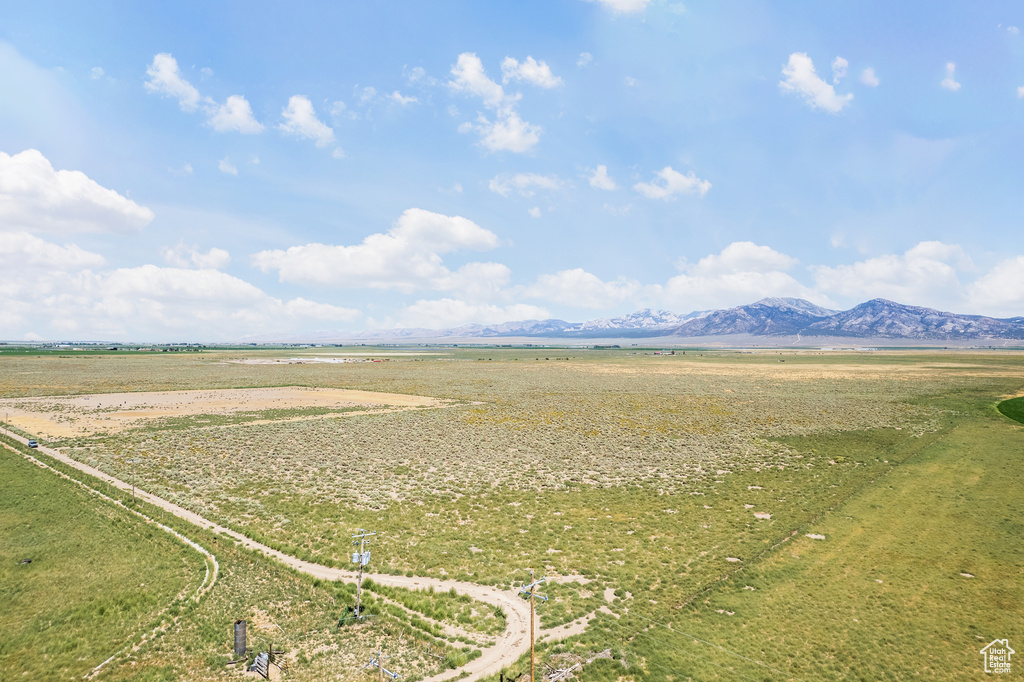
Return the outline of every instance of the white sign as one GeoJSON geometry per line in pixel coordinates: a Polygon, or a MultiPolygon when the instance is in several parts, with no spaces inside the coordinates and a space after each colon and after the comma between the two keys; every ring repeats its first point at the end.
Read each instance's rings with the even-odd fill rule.
{"type": "Polygon", "coordinates": [[[985,673],[1011,673],[1011,654],[1017,653],[1009,647],[1008,639],[996,639],[981,650],[980,653],[985,657],[984,670],[985,673]]]}

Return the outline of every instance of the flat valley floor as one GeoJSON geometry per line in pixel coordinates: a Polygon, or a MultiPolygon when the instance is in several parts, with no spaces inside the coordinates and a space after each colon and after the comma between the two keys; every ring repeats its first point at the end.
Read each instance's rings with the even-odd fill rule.
{"type": "MultiPolygon", "coordinates": [[[[541,663],[584,680],[708,680],[983,679],[983,647],[997,638],[1024,647],[1024,426],[998,412],[998,402],[1024,393],[1024,353],[1008,351],[681,351],[663,356],[639,349],[518,348],[340,349],[347,362],[324,362],[325,348],[184,353],[0,352],[0,412],[12,430],[284,553],[326,566],[351,566],[351,535],[361,528],[376,530],[369,572],[450,579],[511,591],[531,574],[551,576],[540,605],[541,663]]],[[[0,578],[0,631],[19,633],[0,644],[0,673],[21,679],[60,657],[60,676],[82,676],[115,652],[112,641],[135,641],[97,679],[216,679],[232,677],[230,623],[246,617],[254,634],[288,651],[288,679],[364,679],[373,648],[387,646],[395,669],[409,680],[430,677],[495,644],[506,617],[479,601],[370,585],[375,622],[337,627],[353,600],[352,587],[299,575],[208,531],[175,521],[174,527],[216,553],[223,577],[202,600],[174,610],[169,603],[202,582],[203,562],[193,555],[145,566],[149,537],[129,519],[110,520],[110,504],[75,498],[80,522],[98,516],[126,530],[124,551],[139,553],[139,569],[164,576],[149,598],[130,602],[116,625],[108,615],[118,607],[52,603],[17,562],[35,525],[68,523],[30,499],[71,495],[57,476],[33,470],[14,445],[2,452],[24,492],[0,505],[0,545],[9,547],[0,578]],[[53,649],[65,627],[79,641],[92,628],[107,639],[62,657],[53,649]],[[9,604],[33,604],[41,615],[15,622],[9,604]],[[141,638],[158,621],[167,624],[159,635],[141,638]]],[[[90,541],[110,548],[116,537],[88,523],[74,527],[79,545],[48,538],[39,545],[99,584],[125,567],[96,563],[90,541]]],[[[522,658],[510,669],[513,676],[529,668],[522,658]]]]}

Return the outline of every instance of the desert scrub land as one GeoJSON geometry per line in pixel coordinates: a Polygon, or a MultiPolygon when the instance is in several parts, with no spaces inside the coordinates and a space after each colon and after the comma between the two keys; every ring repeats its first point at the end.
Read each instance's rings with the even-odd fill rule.
{"type": "MultiPolygon", "coordinates": [[[[349,389],[424,396],[447,401],[447,406],[264,423],[145,423],[119,431],[54,440],[66,453],[129,480],[131,457],[140,486],[289,553],[329,565],[346,564],[353,528],[377,529],[372,570],[443,577],[513,588],[530,570],[575,578],[546,587],[551,600],[538,608],[544,627],[561,626],[592,615],[583,635],[541,646],[545,660],[568,662],[610,651],[587,666],[579,679],[878,679],[887,674],[961,680],[979,670],[976,650],[995,637],[1014,636],[1021,614],[1020,543],[1011,538],[1022,522],[1020,480],[1007,475],[1002,486],[964,489],[957,479],[962,453],[987,452],[974,477],[1009,466],[1021,428],[998,413],[995,403],[1024,389],[1024,362],[1019,354],[996,352],[898,352],[860,353],[688,351],[687,355],[652,356],[636,351],[474,348],[370,364],[241,364],[239,351],[174,357],[0,358],[0,388],[6,397],[284,386],[349,389]],[[943,575],[915,592],[908,580],[876,611],[875,581],[849,582],[870,570],[913,576],[914,564],[943,575]],[[980,577],[946,581],[948,559],[986,552],[996,572],[980,577]],[[927,646],[928,668],[896,660],[886,647],[927,646]],[[973,530],[961,534],[962,518],[1003,518],[991,539],[973,530]],[[763,668],[678,634],[678,629],[770,666],[763,668]],[[848,607],[877,615],[851,627],[836,615],[848,607]],[[994,441],[956,436],[968,424],[994,441]],[[908,564],[908,537],[916,534],[918,557],[908,564]],[[899,633],[887,630],[885,617],[899,612],[899,633]],[[982,607],[956,591],[970,584],[982,607]],[[932,487],[910,485],[929,478],[943,482],[932,487]],[[931,470],[919,464],[941,450],[931,470]],[[809,564],[786,560],[792,554],[812,558],[809,564]]],[[[472,608],[461,621],[455,612],[416,632],[438,636],[442,625],[458,624],[473,644],[486,644],[487,613],[472,608]]],[[[400,619],[403,601],[380,594],[380,608],[400,619]]],[[[322,649],[324,675],[342,649],[322,649]]],[[[274,351],[254,351],[252,357],[273,358],[274,351]]],[[[441,602],[420,612],[440,614],[441,602]]]]}

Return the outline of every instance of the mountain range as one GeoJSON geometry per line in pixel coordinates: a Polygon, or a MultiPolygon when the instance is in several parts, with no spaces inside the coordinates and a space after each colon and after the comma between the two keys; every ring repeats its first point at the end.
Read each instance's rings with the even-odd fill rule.
{"type": "Polygon", "coordinates": [[[1001,318],[945,312],[925,307],[905,305],[880,298],[871,300],[844,311],[831,310],[798,298],[766,298],[751,304],[725,309],[698,311],[682,315],[663,310],[644,309],[622,317],[595,319],[577,324],[557,319],[516,321],[490,325],[472,324],[441,330],[420,328],[392,329],[358,333],[319,333],[314,340],[425,340],[520,337],[575,339],[674,337],[678,339],[720,337],[766,337],[780,340],[788,336],[799,340],[839,338],[854,339],[945,341],[999,340],[1024,339],[1024,317],[1001,318]]]}

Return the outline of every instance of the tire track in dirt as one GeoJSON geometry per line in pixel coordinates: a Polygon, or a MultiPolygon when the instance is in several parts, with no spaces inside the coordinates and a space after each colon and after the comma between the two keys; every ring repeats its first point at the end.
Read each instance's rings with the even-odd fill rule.
{"type": "MultiPolygon", "coordinates": [[[[432,587],[437,591],[448,591],[454,588],[456,592],[503,609],[506,616],[506,630],[497,637],[493,646],[483,649],[480,657],[459,668],[425,678],[422,682],[440,682],[458,677],[471,682],[496,673],[517,661],[530,647],[529,636],[530,614],[529,603],[520,598],[517,592],[465,582],[424,577],[413,577],[372,574],[367,576],[382,585],[423,591],[432,587]]],[[[195,525],[235,539],[244,546],[309,575],[325,580],[355,582],[358,575],[354,572],[305,561],[255,541],[234,530],[208,520],[198,514],[134,486],[136,497],[195,525]]],[[[59,461],[122,490],[128,491],[134,489],[132,485],[72,458],[55,449],[39,445],[40,451],[59,461]]],[[[9,436],[27,444],[27,439],[13,433],[4,431],[9,436]]],[[[537,630],[543,633],[536,622],[537,630]]]]}

